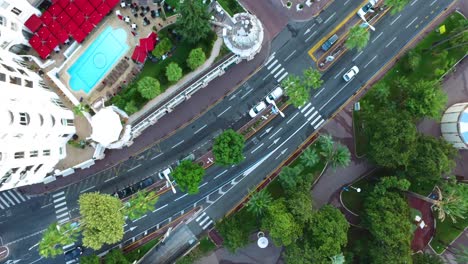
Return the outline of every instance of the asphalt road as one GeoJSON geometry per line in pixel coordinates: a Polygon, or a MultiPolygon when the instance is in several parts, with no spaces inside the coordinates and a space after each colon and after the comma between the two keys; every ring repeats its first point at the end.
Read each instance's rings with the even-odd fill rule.
{"type": "MultiPolygon", "coordinates": [[[[238,166],[228,167],[214,166],[210,167],[197,195],[189,196],[179,192],[175,195],[169,192],[161,196],[154,211],[135,221],[127,223],[126,230],[135,227],[132,231],[126,232],[122,245],[127,244],[141,236],[146,231],[155,229],[196,206],[205,206],[205,214],[197,221],[191,222],[189,226],[196,235],[211,226],[215,220],[221,217],[247,193],[249,189],[258,183],[311,134],[316,131],[339,107],[363,85],[413,37],[448,5],[453,1],[448,0],[418,1],[413,0],[403,12],[395,16],[387,15],[375,25],[376,31],[371,33],[371,40],[362,53],[353,51],[348,52],[330,69],[324,75],[324,84],[322,88],[312,92],[311,102],[300,109],[289,107],[285,110],[286,118],[279,116],[248,140],[245,149],[245,161],[238,166]],[[344,71],[356,64],[361,70],[357,77],[348,83],[344,82],[341,77],[344,71]]],[[[67,208],[67,218],[77,217],[77,198],[81,192],[98,191],[110,193],[128,184],[148,176],[155,177],[158,171],[191,153],[200,154],[211,145],[210,140],[227,127],[237,128],[249,120],[247,111],[277,85],[279,79],[283,78],[288,74],[300,74],[304,68],[315,65],[306,52],[309,48],[338,24],[348,13],[359,5],[361,1],[334,2],[319,16],[325,21],[318,25],[315,21],[289,24],[271,44],[274,52],[264,67],[238,89],[188,126],[178,131],[172,136],[121,166],[42,197],[33,198],[0,212],[0,235],[3,241],[10,249],[10,260],[21,259],[18,263],[64,263],[62,256],[51,260],[40,259],[35,248],[30,249],[38,242],[44,229],[52,222],[63,218],[63,211],[57,213],[58,208],[67,208]]],[[[99,253],[109,249],[105,247],[99,253]]]]}

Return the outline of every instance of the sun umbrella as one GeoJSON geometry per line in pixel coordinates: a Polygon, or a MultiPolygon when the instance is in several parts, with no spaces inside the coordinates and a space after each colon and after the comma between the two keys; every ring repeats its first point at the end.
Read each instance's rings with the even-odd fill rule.
{"type": "Polygon", "coordinates": [[[84,34],[87,35],[94,29],[94,25],[90,22],[89,21],[85,21],[80,27],[84,34]]]}
{"type": "Polygon", "coordinates": [[[89,0],[74,0],[74,4],[78,7],[84,6],[83,5],[83,4],[88,3],[89,3],[89,0]]]}
{"type": "Polygon", "coordinates": [[[89,21],[93,24],[97,26],[101,21],[103,18],[103,17],[99,12],[95,11],[91,14],[91,15],[89,19],[89,21]]]}
{"type": "Polygon", "coordinates": [[[64,27],[66,31],[70,34],[75,31],[78,30],[78,25],[72,20],[68,22],[65,26],[66,27],[64,27]]]}
{"type": "Polygon", "coordinates": [[[38,52],[39,56],[43,59],[46,59],[50,54],[52,50],[45,44],[45,41],[41,41],[41,42],[40,46],[36,49],[34,49],[38,52]]]}
{"type": "Polygon", "coordinates": [[[62,11],[62,7],[58,4],[54,4],[46,10],[53,16],[58,17],[62,11]]]}
{"type": "Polygon", "coordinates": [[[35,35],[34,35],[29,39],[29,43],[34,49],[38,49],[41,45],[41,40],[39,36],[35,35]]]}
{"type": "Polygon", "coordinates": [[[147,54],[144,49],[145,48],[139,47],[141,46],[136,46],[132,55],[132,59],[140,63],[144,63],[146,59],[147,55],[147,54]]]}
{"type": "Polygon", "coordinates": [[[35,32],[39,29],[42,24],[42,21],[36,14],[32,14],[25,22],[25,26],[33,32],[35,32]]]}
{"type": "Polygon", "coordinates": [[[51,34],[48,28],[43,26],[44,27],[41,27],[37,33],[39,37],[43,40],[46,40],[50,35],[51,34]]]}
{"type": "Polygon", "coordinates": [[[67,39],[68,41],[69,35],[65,29],[60,29],[62,30],[59,30],[55,36],[59,42],[63,44],[64,43],[65,43],[67,39]]]}
{"type": "Polygon", "coordinates": [[[82,24],[85,20],[85,16],[83,12],[79,11],[78,14],[77,12],[73,18],[73,20],[78,26],[82,24]]]}
{"type": "Polygon", "coordinates": [[[107,0],[107,2],[106,2],[111,9],[115,7],[120,1],[118,0],[107,0]]]}
{"type": "Polygon", "coordinates": [[[100,111],[92,117],[91,122],[92,132],[91,137],[94,141],[98,142],[103,145],[106,146],[118,140],[121,132],[123,128],[121,122],[120,118],[118,114],[111,109],[113,108],[106,107],[100,111]]]}
{"type": "Polygon", "coordinates": [[[48,26],[49,31],[54,35],[55,35],[62,29],[62,25],[59,23],[55,21],[53,22],[49,25],[48,26]]]}
{"type": "Polygon", "coordinates": [[[78,29],[74,31],[71,34],[74,39],[79,43],[80,43],[84,40],[86,36],[83,32],[82,30],[78,29]]]}
{"type": "Polygon", "coordinates": [[[67,14],[71,17],[73,17],[79,10],[75,4],[71,3],[66,7],[66,9],[65,10],[67,14]]]}
{"type": "Polygon", "coordinates": [[[70,17],[66,12],[62,12],[58,18],[57,21],[63,25],[67,24],[67,23],[70,19],[70,17]]]}
{"type": "Polygon", "coordinates": [[[100,4],[105,1],[102,0],[89,0],[89,3],[96,8],[100,6],[98,5],[102,5],[100,4]]]}
{"type": "Polygon", "coordinates": [[[52,20],[52,16],[48,11],[44,11],[46,12],[43,12],[40,18],[44,24],[48,24],[48,23],[52,22],[53,18],[52,20]]]}
{"type": "Polygon", "coordinates": [[[56,38],[52,35],[51,34],[47,40],[46,45],[52,50],[59,45],[57,38],[56,38]]]}
{"type": "Polygon", "coordinates": [[[83,12],[87,15],[91,15],[93,12],[95,8],[88,2],[87,2],[81,6],[80,7],[83,12]]]}
{"type": "Polygon", "coordinates": [[[108,14],[109,13],[111,9],[106,2],[102,2],[98,8],[96,8],[97,11],[104,16],[108,14]]]}
{"type": "Polygon", "coordinates": [[[62,6],[62,9],[66,8],[70,2],[69,0],[58,0],[54,3],[58,4],[61,8],[62,6]]]}

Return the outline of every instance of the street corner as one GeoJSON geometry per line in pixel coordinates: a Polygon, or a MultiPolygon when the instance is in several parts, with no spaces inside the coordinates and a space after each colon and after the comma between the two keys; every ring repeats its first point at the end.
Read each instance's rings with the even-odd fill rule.
{"type": "Polygon", "coordinates": [[[4,246],[0,246],[0,261],[2,261],[6,259],[9,255],[9,251],[8,247],[4,246]]]}

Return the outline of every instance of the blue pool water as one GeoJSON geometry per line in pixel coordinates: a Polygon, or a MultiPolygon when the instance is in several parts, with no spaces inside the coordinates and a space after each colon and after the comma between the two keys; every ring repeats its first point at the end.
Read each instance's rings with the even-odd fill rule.
{"type": "Polygon", "coordinates": [[[98,82],[124,54],[130,47],[126,44],[127,34],[124,29],[113,29],[110,25],[101,33],[87,49],[75,62],[68,70],[70,77],[70,86],[75,91],[83,90],[84,92],[88,93],[98,82]]]}

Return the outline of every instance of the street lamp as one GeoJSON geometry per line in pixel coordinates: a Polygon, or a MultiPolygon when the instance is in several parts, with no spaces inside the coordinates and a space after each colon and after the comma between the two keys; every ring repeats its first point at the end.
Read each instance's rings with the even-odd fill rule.
{"type": "Polygon", "coordinates": [[[357,188],[350,185],[349,187],[350,187],[355,190],[356,190],[356,192],[360,193],[361,192],[361,188],[357,188]]]}
{"type": "Polygon", "coordinates": [[[176,191],[172,183],[168,177],[169,176],[165,173],[163,173],[166,180],[169,184],[171,188],[173,193],[176,194],[176,191]]]}
{"type": "Polygon", "coordinates": [[[272,102],[271,100],[271,104],[273,105],[272,111],[273,109],[273,113],[278,112],[284,119],[285,115],[277,106],[274,100],[272,102]]]}

